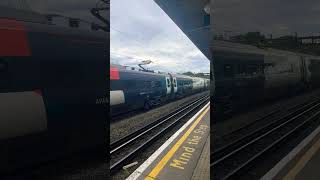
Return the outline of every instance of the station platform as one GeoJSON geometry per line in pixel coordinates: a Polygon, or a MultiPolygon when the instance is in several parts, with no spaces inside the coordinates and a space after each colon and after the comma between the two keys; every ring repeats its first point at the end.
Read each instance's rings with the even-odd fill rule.
{"type": "Polygon", "coordinates": [[[186,180],[190,179],[197,180],[203,180],[210,179],[210,103],[208,103],[188,121],[142,164],[126,179],[129,180],[151,180],[155,179],[160,180],[166,180],[170,179],[181,180],[186,180]]]}
{"type": "Polygon", "coordinates": [[[263,180],[272,179],[282,179],[289,180],[293,179],[298,180],[320,180],[320,127],[318,127],[297,146],[285,157],[278,163],[262,178],[263,180]]]}

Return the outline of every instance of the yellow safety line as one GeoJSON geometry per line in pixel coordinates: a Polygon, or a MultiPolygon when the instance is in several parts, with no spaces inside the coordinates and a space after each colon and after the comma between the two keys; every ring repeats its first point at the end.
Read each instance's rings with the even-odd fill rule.
{"type": "Polygon", "coordinates": [[[153,169],[145,179],[146,180],[153,180],[160,172],[171,158],[178,149],[191,133],[193,130],[201,120],[206,113],[207,113],[210,108],[210,106],[208,106],[203,112],[192,125],[187,131],[178,141],[169,151],[161,160],[153,169]]]}
{"type": "Polygon", "coordinates": [[[319,149],[320,147],[320,138],[307,152],[303,155],[297,163],[289,172],[289,173],[282,179],[287,180],[295,179],[296,175],[300,172],[307,163],[319,149]]]}

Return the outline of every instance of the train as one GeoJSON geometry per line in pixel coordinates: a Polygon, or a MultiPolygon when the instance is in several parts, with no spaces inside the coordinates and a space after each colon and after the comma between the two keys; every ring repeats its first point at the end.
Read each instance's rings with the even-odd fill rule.
{"type": "Polygon", "coordinates": [[[108,116],[107,112],[108,102],[100,100],[108,97],[108,80],[109,48],[109,33],[103,30],[99,30],[99,26],[83,29],[76,26],[63,26],[57,25],[44,14],[32,11],[4,6],[0,6],[0,132],[0,174],[13,173],[16,169],[28,167],[77,152],[94,151],[104,159],[105,154],[106,124],[108,116]]]}
{"type": "Polygon", "coordinates": [[[163,73],[147,72],[143,70],[132,70],[120,65],[112,64],[110,66],[110,111],[112,115],[115,115],[138,109],[143,109],[148,110],[154,106],[156,106],[168,101],[177,99],[191,95],[198,92],[209,90],[210,84],[210,79],[196,77],[192,77],[184,75],[167,73],[163,73]]]}
{"type": "Polygon", "coordinates": [[[213,111],[217,120],[227,114],[231,115],[242,109],[247,111],[249,106],[256,105],[271,100],[288,95],[292,95],[320,87],[320,57],[313,55],[303,53],[264,47],[260,47],[233,42],[221,41],[215,40],[212,47],[213,56],[212,67],[212,74],[211,79],[214,84],[211,90],[213,98],[213,111]]]}

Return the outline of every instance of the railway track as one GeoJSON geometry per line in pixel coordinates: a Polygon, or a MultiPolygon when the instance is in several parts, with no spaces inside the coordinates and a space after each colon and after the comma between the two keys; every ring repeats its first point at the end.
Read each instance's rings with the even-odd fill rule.
{"type": "MultiPolygon", "coordinates": [[[[126,112],[122,112],[113,114],[111,114],[111,123],[128,118],[130,118],[130,117],[145,113],[147,111],[143,109],[135,109],[126,112]]],[[[154,106],[150,109],[152,109],[167,105],[167,104],[184,99],[189,97],[182,97],[180,98],[174,99],[165,101],[164,103],[154,106]]],[[[195,95],[202,96],[202,93],[204,93],[205,94],[209,92],[204,91],[204,92],[200,92],[192,95],[192,96],[195,95]]],[[[181,106],[183,106],[188,104],[188,102],[185,102],[180,105],[181,106]]],[[[199,99],[196,97],[194,98],[190,98],[193,99],[199,99]]]]}
{"type": "MultiPolygon", "coordinates": [[[[214,142],[214,147],[218,149],[220,149],[221,146],[225,146],[225,144],[229,144],[234,141],[251,132],[262,126],[264,126],[278,120],[277,118],[295,111],[304,106],[305,105],[310,103],[310,101],[311,100],[296,104],[290,107],[284,108],[283,109],[275,108],[271,110],[262,116],[251,122],[247,124],[245,124],[239,127],[229,131],[220,135],[214,134],[215,141],[214,142]]],[[[214,131],[213,129],[213,133],[216,133],[215,129],[214,131]]]]}
{"type": "Polygon", "coordinates": [[[110,171],[112,175],[119,171],[122,167],[128,163],[140,153],[147,148],[154,142],[165,135],[168,131],[177,125],[186,117],[192,114],[196,110],[200,107],[202,107],[205,103],[209,101],[210,97],[209,95],[205,95],[189,103],[184,105],[170,113],[141,128],[116,141],[112,142],[110,145],[110,153],[111,161],[110,171]]]}
{"type": "Polygon", "coordinates": [[[313,121],[318,119],[320,115],[320,100],[316,100],[309,103],[301,105],[298,105],[294,108],[288,108],[294,111],[288,113],[265,125],[252,131],[246,135],[239,138],[221,147],[214,150],[210,155],[211,161],[210,167],[215,179],[233,179],[242,175],[253,165],[264,159],[263,157],[266,153],[270,153],[274,148],[279,146],[293,135],[296,134],[313,121]]]}

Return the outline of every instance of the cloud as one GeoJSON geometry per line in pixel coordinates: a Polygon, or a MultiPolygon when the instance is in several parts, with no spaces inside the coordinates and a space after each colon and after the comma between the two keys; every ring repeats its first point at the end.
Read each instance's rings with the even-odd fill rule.
{"type": "Polygon", "coordinates": [[[318,33],[320,28],[320,24],[318,20],[320,15],[320,3],[316,1],[310,0],[298,1],[300,0],[261,0],[257,1],[253,0],[214,0],[214,20],[213,26],[216,32],[221,33],[226,30],[231,31],[235,34],[239,34],[252,31],[259,31],[265,34],[273,34],[274,37],[292,34],[296,32],[300,35],[310,35],[313,33],[318,33]]]}
{"type": "Polygon", "coordinates": [[[188,71],[199,72],[209,72],[209,61],[201,52],[187,37],[176,25],[162,10],[157,4],[149,0],[138,0],[134,1],[126,0],[119,0],[115,1],[111,1],[111,12],[110,16],[111,26],[111,62],[124,65],[134,66],[143,60],[149,59],[153,61],[148,67],[157,71],[174,72],[184,72],[188,71]]]}

